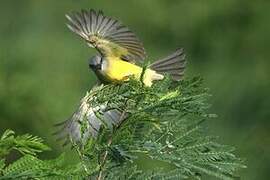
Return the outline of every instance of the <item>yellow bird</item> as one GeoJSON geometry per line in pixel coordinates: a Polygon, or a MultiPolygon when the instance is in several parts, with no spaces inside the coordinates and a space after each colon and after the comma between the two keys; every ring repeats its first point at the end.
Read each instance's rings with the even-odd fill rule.
{"type": "MultiPolygon", "coordinates": [[[[139,40],[136,35],[125,26],[121,22],[110,17],[104,16],[101,10],[97,12],[91,9],[90,11],[83,10],[80,12],[75,12],[69,15],[65,15],[69,22],[67,25],[69,29],[85,40],[90,47],[96,48],[99,54],[90,59],[89,66],[96,74],[99,79],[102,83],[120,83],[128,80],[130,76],[134,76],[137,80],[141,79],[143,69],[138,63],[144,61],[146,54],[143,45],[139,40]]],[[[178,49],[177,51],[166,57],[156,61],[149,66],[144,72],[142,80],[146,86],[151,86],[154,81],[163,79],[165,74],[169,74],[175,80],[180,80],[183,76],[186,62],[184,53],[182,49],[178,49]]]]}
{"type": "MultiPolygon", "coordinates": [[[[89,64],[90,68],[94,71],[97,76],[102,83],[120,83],[128,80],[130,76],[135,76],[136,79],[141,79],[143,68],[138,64],[145,60],[146,54],[142,43],[138,39],[136,35],[120,22],[104,15],[101,11],[97,12],[93,10],[88,11],[84,10],[80,12],[75,12],[66,16],[68,20],[68,26],[70,30],[74,32],[86,41],[89,46],[96,48],[99,53],[91,58],[89,64]]],[[[64,122],[57,125],[61,127],[56,134],[59,139],[65,139],[65,144],[68,143],[71,137],[72,142],[80,142],[84,143],[90,137],[97,137],[103,122],[102,123],[96,115],[93,108],[88,106],[85,98],[83,98],[79,107],[74,113],[71,118],[64,122]],[[86,116],[87,118],[88,128],[87,130],[83,135],[81,129],[86,116]]],[[[166,57],[156,61],[150,65],[144,72],[142,79],[144,84],[147,86],[151,86],[154,80],[160,80],[164,78],[164,74],[169,74],[175,80],[179,80],[183,77],[186,61],[182,48],[178,50],[166,57]]],[[[119,110],[115,109],[106,110],[106,107],[100,106],[105,122],[109,124],[118,125],[120,122],[122,114],[119,110]]]]}

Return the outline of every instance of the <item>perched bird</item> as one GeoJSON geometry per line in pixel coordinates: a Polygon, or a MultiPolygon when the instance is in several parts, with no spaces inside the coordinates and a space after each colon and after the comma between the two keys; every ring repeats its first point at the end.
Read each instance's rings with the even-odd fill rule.
{"type": "MultiPolygon", "coordinates": [[[[144,71],[140,64],[145,60],[146,56],[145,50],[142,44],[134,33],[131,31],[119,21],[103,15],[101,11],[97,12],[93,10],[88,11],[84,10],[80,12],[75,12],[69,15],[65,15],[69,22],[67,25],[69,29],[84,39],[89,46],[97,49],[98,54],[89,59],[89,66],[95,73],[101,83],[120,83],[128,80],[130,76],[135,76],[136,79],[141,79],[142,72],[144,72],[142,80],[146,86],[151,86],[153,81],[163,79],[165,74],[169,74],[173,80],[179,81],[183,77],[186,61],[183,49],[179,49],[170,55],[166,57],[156,61],[148,66],[144,71]]],[[[91,101],[87,93],[86,96],[82,99],[78,108],[69,119],[56,125],[61,127],[56,133],[59,139],[65,139],[65,144],[69,143],[70,140],[77,143],[85,143],[89,137],[93,137],[94,138],[98,136],[98,133],[103,122],[95,114],[96,111],[102,112],[102,118],[108,126],[118,126],[129,114],[124,114],[120,111],[115,109],[106,110],[106,106],[102,105],[98,107],[90,107],[88,102],[91,101]],[[85,120],[87,123],[83,134],[82,132],[82,128],[85,120]]]]}
{"type": "MultiPolygon", "coordinates": [[[[99,79],[104,83],[119,83],[128,80],[130,76],[135,76],[136,80],[140,78],[144,69],[138,64],[146,59],[146,55],[145,50],[142,44],[134,33],[131,31],[119,21],[103,15],[101,11],[97,12],[93,10],[87,11],[83,10],[80,12],[75,12],[69,15],[66,15],[68,22],[67,27],[73,32],[83,38],[90,47],[96,48],[99,53],[90,59],[89,66],[96,74],[99,79]]],[[[165,74],[169,74],[175,80],[179,80],[183,77],[186,61],[183,49],[179,49],[167,57],[166,57],[156,61],[149,66],[144,72],[143,77],[143,83],[147,86],[151,86],[154,81],[163,79],[165,74]]]]}

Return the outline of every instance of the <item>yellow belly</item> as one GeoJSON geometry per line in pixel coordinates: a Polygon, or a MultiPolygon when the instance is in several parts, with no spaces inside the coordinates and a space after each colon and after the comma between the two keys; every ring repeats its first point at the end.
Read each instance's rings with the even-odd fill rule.
{"type": "Polygon", "coordinates": [[[138,79],[138,75],[140,75],[142,71],[142,68],[133,64],[129,63],[125,61],[117,60],[111,60],[113,61],[108,61],[108,63],[107,67],[104,72],[105,72],[106,76],[110,79],[114,81],[121,81],[126,80],[127,77],[134,75],[136,79],[137,77],[138,79]]]}
{"type": "MultiPolygon", "coordinates": [[[[109,81],[116,82],[127,81],[131,75],[132,76],[136,77],[134,78],[139,80],[143,69],[140,67],[131,63],[125,61],[114,59],[107,58],[106,66],[104,69],[103,74],[109,81]]],[[[143,81],[146,86],[150,86],[152,85],[152,81],[155,80],[155,76],[159,77],[157,78],[162,80],[163,76],[158,74],[154,71],[150,69],[146,69],[145,73],[144,74],[143,81]]]]}

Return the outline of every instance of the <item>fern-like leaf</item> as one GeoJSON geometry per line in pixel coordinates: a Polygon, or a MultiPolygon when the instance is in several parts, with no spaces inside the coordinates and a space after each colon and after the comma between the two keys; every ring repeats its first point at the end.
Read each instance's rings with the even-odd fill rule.
{"type": "Polygon", "coordinates": [[[6,130],[3,134],[0,140],[0,158],[2,155],[2,157],[6,155],[12,150],[16,150],[23,154],[28,154],[35,155],[40,152],[50,150],[50,148],[46,145],[44,144],[42,139],[38,137],[34,136],[28,134],[20,136],[15,136],[15,135],[14,131],[10,130],[6,130]]]}

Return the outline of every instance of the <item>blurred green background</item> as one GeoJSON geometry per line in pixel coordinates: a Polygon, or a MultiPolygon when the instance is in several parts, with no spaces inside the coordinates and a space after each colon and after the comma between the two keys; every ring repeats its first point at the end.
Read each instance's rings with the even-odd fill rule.
{"type": "Polygon", "coordinates": [[[143,41],[150,60],[167,55],[179,47],[184,47],[188,56],[187,78],[199,75],[203,76],[205,80],[205,86],[210,88],[213,95],[210,100],[213,105],[210,111],[217,113],[219,117],[208,122],[208,131],[212,134],[220,137],[220,142],[237,147],[236,153],[240,156],[246,158],[247,169],[241,171],[242,179],[255,180],[269,179],[270,175],[269,169],[270,165],[270,69],[270,31],[269,14],[270,1],[224,0],[195,1],[187,0],[117,0],[113,1],[89,0],[67,0],[63,1],[49,0],[44,1],[38,0],[2,0],[0,7],[0,127],[1,134],[7,128],[12,129],[19,133],[30,133],[42,137],[55,150],[43,156],[52,157],[64,150],[54,139],[51,134],[54,130],[52,125],[68,118],[77,106],[80,99],[95,82],[94,74],[88,70],[88,58],[96,53],[66,28],[64,14],[74,10],[93,8],[103,10],[106,14],[117,18],[132,29],[143,41]]]}

